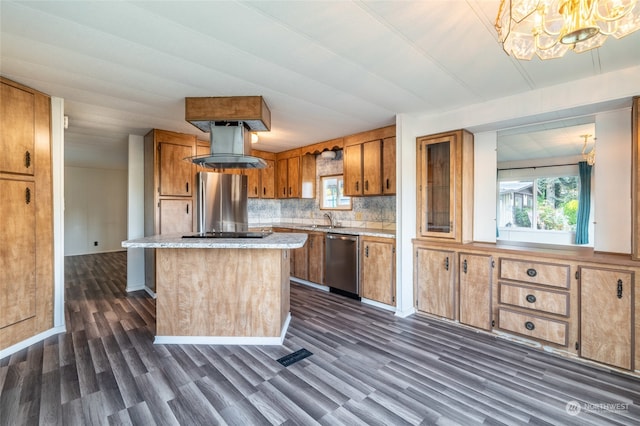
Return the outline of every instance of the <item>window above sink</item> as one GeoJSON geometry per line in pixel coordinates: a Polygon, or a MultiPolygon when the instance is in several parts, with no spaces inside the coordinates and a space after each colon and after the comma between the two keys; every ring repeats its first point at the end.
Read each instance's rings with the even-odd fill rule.
{"type": "Polygon", "coordinates": [[[320,186],[321,190],[320,197],[320,210],[351,210],[352,206],[351,197],[344,195],[344,186],[343,175],[329,175],[320,177],[320,186]]]}

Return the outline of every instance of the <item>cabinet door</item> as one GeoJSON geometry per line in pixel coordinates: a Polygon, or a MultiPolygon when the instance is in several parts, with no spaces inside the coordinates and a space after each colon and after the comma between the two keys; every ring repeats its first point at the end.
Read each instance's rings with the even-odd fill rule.
{"type": "Polygon", "coordinates": [[[288,184],[287,186],[288,178],[288,159],[279,159],[277,162],[277,198],[287,198],[288,190],[288,184]]]}
{"type": "Polygon", "coordinates": [[[308,271],[308,259],[309,241],[307,240],[303,247],[291,250],[292,255],[291,268],[291,275],[298,278],[305,280],[309,280],[308,271]]]}
{"type": "Polygon", "coordinates": [[[380,195],[382,192],[382,184],[381,180],[382,170],[382,140],[373,140],[362,144],[363,182],[363,195],[380,195]]]}
{"type": "Polygon", "coordinates": [[[396,138],[393,137],[383,139],[382,154],[382,190],[384,195],[392,195],[396,193],[396,138]]]}
{"type": "Polygon", "coordinates": [[[315,283],[322,284],[324,283],[325,253],[325,235],[322,233],[308,233],[308,243],[309,247],[308,254],[308,280],[315,283]]]}
{"type": "Polygon", "coordinates": [[[0,230],[0,329],[35,316],[36,296],[36,224],[35,183],[23,181],[0,179],[0,194],[2,194],[2,203],[0,203],[0,222],[2,226],[0,230]]]}
{"type": "Polygon", "coordinates": [[[447,251],[418,248],[417,251],[416,274],[417,296],[417,309],[421,311],[442,317],[454,319],[455,305],[455,290],[454,279],[455,253],[451,251],[447,251]]]}
{"type": "Polygon", "coordinates": [[[395,295],[396,291],[395,280],[395,245],[393,241],[385,242],[363,238],[361,242],[361,281],[362,297],[390,305],[395,306],[395,295]]]}
{"type": "Polygon", "coordinates": [[[492,257],[487,255],[479,255],[462,253],[459,257],[459,287],[460,291],[459,312],[459,318],[460,322],[474,327],[489,330],[491,329],[491,299],[492,277],[492,257]]]}
{"type": "Polygon", "coordinates": [[[433,236],[447,238],[455,238],[454,220],[455,204],[455,157],[454,152],[455,138],[447,137],[423,140],[420,151],[421,175],[420,174],[421,210],[422,216],[420,226],[420,233],[424,236],[433,236]]]}
{"type": "Polygon", "coordinates": [[[288,198],[300,198],[301,184],[301,170],[300,157],[292,157],[287,160],[287,183],[288,189],[287,194],[288,198]]]}
{"type": "Polygon", "coordinates": [[[631,271],[602,269],[580,266],[580,355],[585,358],[626,369],[632,369],[632,309],[633,303],[632,294],[634,283],[634,275],[631,271]]]}
{"type": "Polygon", "coordinates": [[[160,215],[160,234],[184,233],[188,233],[192,232],[193,226],[193,219],[192,204],[191,200],[184,200],[164,199],[159,201],[160,215]]]}
{"type": "Polygon", "coordinates": [[[33,175],[34,168],[35,114],[35,103],[34,94],[2,82],[0,96],[0,153],[0,171],[10,173],[33,175]]]}
{"type": "Polygon", "coordinates": [[[275,197],[275,160],[265,160],[267,167],[261,170],[261,182],[262,190],[260,195],[262,197],[260,198],[271,199],[275,197]]]}
{"type": "Polygon", "coordinates": [[[344,186],[344,194],[350,196],[357,196],[363,194],[362,176],[363,172],[362,165],[362,147],[359,143],[355,145],[345,146],[343,150],[343,164],[344,186]]]}
{"type": "Polygon", "coordinates": [[[247,190],[248,198],[259,198],[261,194],[261,186],[260,177],[261,169],[247,169],[243,171],[247,178],[247,190]]]}
{"type": "Polygon", "coordinates": [[[158,144],[160,184],[160,196],[191,196],[192,192],[192,164],[184,159],[192,155],[192,147],[162,142],[158,144]]]}

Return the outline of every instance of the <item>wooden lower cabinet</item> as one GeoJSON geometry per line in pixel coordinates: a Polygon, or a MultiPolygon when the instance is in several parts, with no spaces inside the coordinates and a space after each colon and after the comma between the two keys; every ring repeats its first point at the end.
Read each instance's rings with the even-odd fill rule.
{"type": "Polygon", "coordinates": [[[461,323],[487,330],[491,330],[491,318],[492,270],[493,258],[489,255],[482,255],[466,253],[460,253],[459,258],[459,319],[461,323]]]}
{"type": "Polygon", "coordinates": [[[454,274],[456,254],[454,251],[441,250],[418,247],[416,251],[415,284],[417,293],[416,302],[416,306],[419,311],[450,319],[454,319],[455,315],[455,289],[454,274]]]}
{"type": "Polygon", "coordinates": [[[417,311],[453,320],[475,328],[498,334],[507,340],[534,345],[558,354],[575,356],[629,371],[638,371],[640,366],[640,301],[634,296],[640,288],[635,276],[640,272],[640,264],[626,255],[594,253],[584,250],[530,250],[489,247],[483,244],[438,244],[430,241],[414,240],[415,258],[414,281],[417,311]]]}
{"type": "Polygon", "coordinates": [[[626,369],[633,369],[632,350],[634,328],[632,311],[633,301],[634,275],[632,271],[589,267],[580,267],[580,355],[585,358],[626,369]]]}
{"type": "Polygon", "coordinates": [[[315,283],[324,284],[325,260],[325,233],[308,233],[308,280],[315,283]]]}
{"type": "Polygon", "coordinates": [[[305,280],[309,280],[308,271],[308,262],[309,240],[306,241],[303,247],[291,250],[291,263],[290,261],[291,269],[291,276],[305,280]]]}
{"type": "Polygon", "coordinates": [[[31,181],[0,179],[0,194],[2,194],[2,203],[0,203],[0,221],[2,225],[0,251],[0,313],[0,329],[6,327],[35,316],[36,296],[36,252],[34,248],[36,244],[36,232],[35,183],[31,181]]]}
{"type": "Polygon", "coordinates": [[[160,217],[160,234],[183,233],[192,233],[193,215],[193,208],[191,199],[162,199],[159,201],[160,217]]]}
{"type": "Polygon", "coordinates": [[[395,306],[396,285],[395,284],[395,241],[391,239],[380,238],[362,237],[360,241],[360,279],[361,297],[383,303],[388,305],[395,306]]]}

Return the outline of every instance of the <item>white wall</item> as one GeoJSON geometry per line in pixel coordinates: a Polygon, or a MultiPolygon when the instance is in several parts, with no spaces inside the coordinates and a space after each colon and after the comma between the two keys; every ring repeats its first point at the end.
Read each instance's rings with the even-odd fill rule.
{"type": "MultiPolygon", "coordinates": [[[[490,157],[491,137],[480,133],[496,131],[510,127],[589,114],[596,114],[596,135],[598,147],[596,157],[597,176],[614,173],[616,184],[622,183],[622,190],[614,189],[613,202],[602,201],[600,191],[608,191],[614,183],[609,181],[596,182],[595,187],[598,206],[607,210],[596,213],[596,222],[600,217],[609,224],[598,224],[603,232],[596,232],[596,250],[629,252],[627,243],[630,233],[630,191],[625,187],[630,180],[630,167],[617,167],[623,155],[629,165],[631,149],[631,126],[624,123],[620,109],[622,105],[630,106],[632,96],[640,95],[640,65],[623,70],[552,87],[541,89],[480,104],[470,105],[458,110],[431,114],[398,114],[397,121],[398,158],[397,238],[399,270],[397,274],[398,294],[404,297],[398,299],[398,313],[409,312],[413,304],[413,254],[411,241],[416,235],[416,214],[415,183],[416,179],[415,154],[415,137],[463,128],[481,136],[476,153],[477,158],[490,157]],[[605,143],[600,144],[601,139],[611,139],[609,155],[615,156],[616,161],[600,157],[605,143]],[[619,227],[619,231],[609,235],[613,227],[619,227]]],[[[476,190],[474,197],[477,205],[475,209],[474,228],[478,237],[489,240],[488,234],[483,231],[495,218],[495,196],[483,206],[483,195],[476,190]]],[[[490,178],[478,171],[475,178],[483,180],[487,186],[490,178]]]]}
{"type": "MultiPolygon", "coordinates": [[[[144,236],[144,136],[129,135],[128,154],[128,204],[127,208],[128,220],[127,239],[132,239],[139,238],[144,236]]],[[[127,248],[127,291],[143,290],[145,286],[144,248],[127,248]]]]}
{"type": "Polygon", "coordinates": [[[64,180],[65,218],[64,230],[65,242],[65,256],[123,250],[120,243],[127,238],[127,171],[118,169],[106,169],[75,167],[66,166],[64,180]],[[94,246],[96,240],[98,245],[94,246]]]}

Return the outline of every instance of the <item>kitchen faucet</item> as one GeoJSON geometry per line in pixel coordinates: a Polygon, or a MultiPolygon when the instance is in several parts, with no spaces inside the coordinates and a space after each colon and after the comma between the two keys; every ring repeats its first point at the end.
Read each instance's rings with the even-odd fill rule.
{"type": "Polygon", "coordinates": [[[331,214],[327,212],[328,213],[324,213],[324,216],[328,218],[329,219],[330,227],[333,228],[334,226],[333,218],[331,214]]]}

